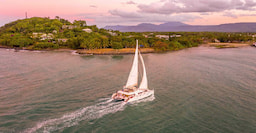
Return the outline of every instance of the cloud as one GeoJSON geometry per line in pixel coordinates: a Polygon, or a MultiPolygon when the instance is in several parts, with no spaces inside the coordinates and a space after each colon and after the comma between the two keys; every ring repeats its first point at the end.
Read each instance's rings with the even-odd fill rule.
{"type": "Polygon", "coordinates": [[[256,14],[239,14],[239,16],[256,16],[256,14]]]}
{"type": "Polygon", "coordinates": [[[129,1],[125,3],[128,4],[135,5],[136,3],[132,1],[129,1]]]}
{"type": "Polygon", "coordinates": [[[207,12],[218,12],[222,11],[235,9],[244,10],[254,10],[256,5],[256,2],[252,0],[204,0],[161,0],[161,2],[157,2],[149,4],[142,4],[138,5],[139,11],[142,12],[149,13],[164,14],[183,13],[200,12],[198,13],[207,12]]]}
{"type": "Polygon", "coordinates": [[[255,10],[256,2],[253,0],[244,0],[244,5],[238,8],[238,9],[245,10],[255,10]]]}
{"type": "MultiPolygon", "coordinates": [[[[115,9],[117,10],[113,10],[109,11],[109,14],[93,13],[86,13],[73,15],[71,16],[76,16],[75,19],[78,20],[86,20],[88,25],[96,25],[101,28],[106,26],[107,25],[136,25],[140,23],[161,23],[173,21],[188,22],[192,21],[196,19],[200,19],[201,17],[190,13],[184,14],[174,14],[170,15],[158,14],[151,14],[136,12],[131,12],[119,10],[115,9]],[[92,20],[93,21],[88,21],[88,20],[92,20]]],[[[69,18],[67,15],[66,18],[69,18]]]]}
{"type": "Polygon", "coordinates": [[[226,11],[228,12],[224,12],[223,15],[224,16],[234,18],[238,18],[238,15],[235,14],[230,11],[226,11]]]}
{"type": "Polygon", "coordinates": [[[5,24],[9,23],[13,21],[16,21],[18,19],[22,19],[25,17],[23,16],[16,16],[2,15],[0,13],[0,27],[5,25],[5,24]]]}
{"type": "Polygon", "coordinates": [[[116,9],[114,10],[110,10],[109,13],[114,16],[118,16],[124,18],[140,18],[141,16],[141,15],[135,12],[129,12],[121,11],[116,9]]]}
{"type": "Polygon", "coordinates": [[[256,11],[246,11],[238,10],[240,11],[231,10],[230,11],[226,11],[222,13],[222,17],[223,16],[234,18],[245,17],[249,17],[256,16],[256,11]]]}
{"type": "Polygon", "coordinates": [[[95,5],[90,5],[91,8],[97,8],[97,6],[95,5]]]}
{"type": "Polygon", "coordinates": [[[207,12],[204,12],[200,13],[200,15],[210,15],[212,13],[207,12]]]}
{"type": "Polygon", "coordinates": [[[202,18],[198,16],[190,13],[184,14],[174,14],[170,15],[160,14],[152,14],[136,12],[129,12],[118,10],[112,10],[108,12],[112,15],[108,17],[109,22],[124,22],[128,23],[137,22],[135,23],[141,22],[139,23],[146,22],[161,22],[178,21],[185,22],[192,21],[195,19],[197,19],[202,18]]]}

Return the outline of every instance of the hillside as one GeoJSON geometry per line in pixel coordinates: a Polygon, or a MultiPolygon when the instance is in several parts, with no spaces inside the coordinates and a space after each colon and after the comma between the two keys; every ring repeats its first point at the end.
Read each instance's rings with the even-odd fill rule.
{"type": "Polygon", "coordinates": [[[76,20],[72,23],[67,20],[57,17],[55,19],[35,17],[16,21],[12,22],[0,27],[0,45],[4,46],[13,47],[17,47],[29,49],[44,49],[51,48],[49,49],[66,48],[70,48],[74,49],[83,48],[88,48],[88,49],[113,47],[116,47],[112,45],[110,46],[108,42],[110,38],[116,38],[112,36],[119,33],[116,32],[111,32],[107,30],[103,29],[98,29],[96,25],[90,26],[86,25],[86,21],[76,20]]]}
{"type": "MultiPolygon", "coordinates": [[[[139,32],[141,26],[145,31],[150,30],[154,31],[161,30],[168,30],[167,27],[179,31],[179,28],[184,27],[188,30],[203,30],[206,28],[201,26],[195,27],[178,22],[171,22],[158,25],[148,24],[150,23],[144,23],[137,26],[128,27],[122,26],[118,26],[117,29],[122,28],[125,30],[138,31],[136,32],[122,32],[104,29],[99,29],[96,25],[88,26],[85,21],[77,20],[70,22],[57,16],[55,19],[35,17],[16,21],[9,23],[4,26],[0,27],[0,47],[9,48],[38,50],[45,49],[56,49],[63,48],[80,49],[92,51],[99,49],[102,49],[107,52],[106,48],[117,49],[130,48],[134,48],[136,43],[135,40],[139,40],[140,47],[152,49],[156,51],[178,50],[181,49],[198,46],[203,43],[214,42],[237,43],[252,43],[253,40],[256,40],[254,33],[238,33],[204,32],[139,32]]],[[[234,27],[246,29],[250,30],[245,24],[236,24],[232,25],[228,24],[229,25],[220,25],[218,26],[220,30],[224,27],[229,27],[229,29],[234,31],[234,27]]],[[[254,23],[252,24],[250,28],[252,31],[254,23]]]]}
{"type": "Polygon", "coordinates": [[[109,26],[103,27],[106,29],[117,30],[123,32],[256,32],[256,23],[235,23],[216,25],[210,25],[206,26],[196,25],[189,25],[179,22],[167,22],[169,23],[165,23],[158,25],[148,23],[144,23],[134,26],[120,26],[122,25],[114,26],[109,26]]]}
{"type": "MultiPolygon", "coordinates": [[[[0,46],[21,49],[33,49],[37,50],[44,49],[56,49],[60,48],[83,49],[88,50],[97,49],[101,49],[110,48],[114,49],[131,48],[135,48],[135,40],[138,39],[141,47],[146,48],[152,48],[158,51],[173,50],[177,50],[190,47],[198,46],[202,41],[201,37],[192,33],[184,33],[181,35],[177,35],[177,38],[174,32],[174,37],[171,37],[170,33],[124,33],[117,31],[102,29],[97,28],[97,26],[88,26],[85,21],[76,21],[76,19],[73,23],[61,18],[60,19],[57,15],[55,19],[35,17],[16,21],[9,23],[4,26],[0,27],[0,46]]],[[[147,24],[140,24],[146,28],[150,27],[153,25],[147,24]]],[[[176,25],[184,25],[181,23],[176,23],[176,25]]]]}

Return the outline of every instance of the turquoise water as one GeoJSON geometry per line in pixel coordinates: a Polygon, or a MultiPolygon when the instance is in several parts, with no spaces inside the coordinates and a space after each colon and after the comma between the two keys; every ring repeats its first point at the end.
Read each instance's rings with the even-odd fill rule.
{"type": "Polygon", "coordinates": [[[256,131],[256,61],[255,55],[256,49],[252,47],[228,49],[219,49],[204,47],[199,47],[179,51],[159,54],[147,54],[143,55],[147,71],[150,88],[155,90],[155,96],[130,104],[117,103],[109,101],[112,93],[121,88],[126,83],[132,62],[132,55],[116,56],[105,55],[99,56],[77,56],[67,52],[32,52],[25,51],[15,52],[12,50],[0,49],[0,133],[33,132],[84,132],[89,133],[94,132],[105,133],[114,132],[146,132],[150,133],[163,132],[192,132],[201,133],[209,132],[242,133],[240,132],[252,133],[256,131]]]}

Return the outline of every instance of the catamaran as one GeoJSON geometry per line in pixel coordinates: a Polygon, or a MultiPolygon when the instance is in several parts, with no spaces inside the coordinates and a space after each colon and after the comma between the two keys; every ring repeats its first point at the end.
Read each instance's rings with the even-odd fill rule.
{"type": "Polygon", "coordinates": [[[123,89],[118,91],[112,95],[112,99],[116,101],[119,101],[130,102],[134,101],[148,97],[152,95],[154,95],[154,90],[152,90],[148,89],[148,83],[144,61],[138,49],[138,40],[136,40],[136,48],[133,63],[128,79],[126,84],[123,88],[123,89]],[[140,58],[143,70],[143,74],[141,82],[139,88],[138,85],[138,75],[139,71],[138,67],[139,63],[138,64],[139,60],[138,55],[140,58]]]}

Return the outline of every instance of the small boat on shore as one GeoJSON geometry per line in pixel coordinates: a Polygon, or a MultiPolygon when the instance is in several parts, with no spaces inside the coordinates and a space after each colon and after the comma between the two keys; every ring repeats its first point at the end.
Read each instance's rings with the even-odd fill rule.
{"type": "Polygon", "coordinates": [[[128,79],[126,84],[123,88],[123,89],[116,92],[117,93],[112,94],[112,99],[115,101],[119,101],[130,102],[134,101],[148,97],[152,95],[154,95],[154,90],[152,90],[148,89],[148,82],[146,72],[146,70],[143,58],[138,49],[138,40],[136,40],[136,48],[133,63],[128,79]],[[141,82],[139,88],[138,85],[138,74],[139,56],[142,66],[143,70],[143,74],[141,82]]]}

